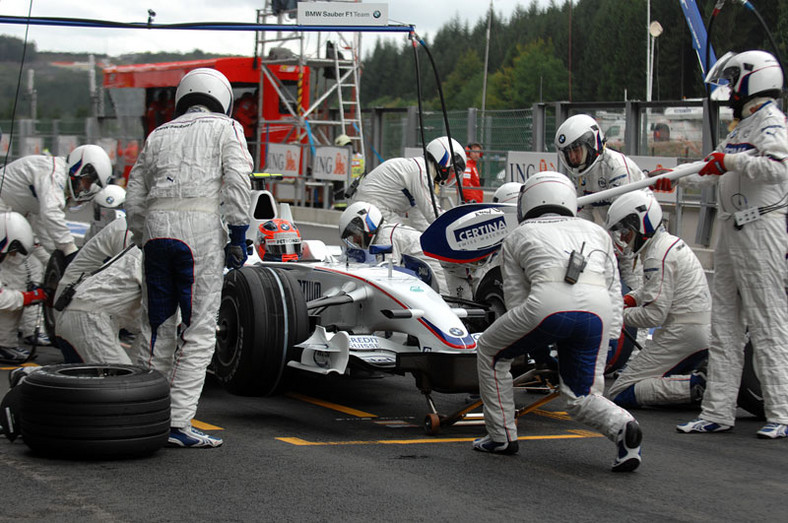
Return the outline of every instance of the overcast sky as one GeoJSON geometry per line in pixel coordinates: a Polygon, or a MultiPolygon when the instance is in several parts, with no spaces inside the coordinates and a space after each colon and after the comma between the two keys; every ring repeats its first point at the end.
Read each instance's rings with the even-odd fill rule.
{"type": "MultiPolygon", "coordinates": [[[[0,0],[0,16],[27,16],[32,1],[32,17],[59,17],[96,19],[119,22],[147,22],[149,8],[156,12],[155,23],[168,24],[187,22],[236,22],[255,23],[256,9],[264,7],[264,0],[0,0]]],[[[159,30],[68,28],[41,26],[30,26],[28,39],[35,42],[39,51],[86,52],[115,56],[126,53],[150,51],[188,52],[198,48],[205,52],[252,55],[254,51],[254,33],[240,32],[172,31],[159,30]]],[[[433,37],[439,27],[457,14],[472,25],[485,17],[490,5],[490,0],[365,0],[364,3],[388,3],[390,23],[414,24],[419,35],[433,37]]],[[[533,0],[492,0],[495,12],[507,18],[517,5],[527,7],[533,0]]],[[[0,34],[24,37],[25,25],[0,24],[0,34]]],[[[362,40],[364,50],[373,48],[375,36],[366,32],[362,40]]],[[[540,5],[548,5],[550,0],[537,0],[540,5]]],[[[405,41],[406,37],[398,34],[395,38],[405,41]]]]}

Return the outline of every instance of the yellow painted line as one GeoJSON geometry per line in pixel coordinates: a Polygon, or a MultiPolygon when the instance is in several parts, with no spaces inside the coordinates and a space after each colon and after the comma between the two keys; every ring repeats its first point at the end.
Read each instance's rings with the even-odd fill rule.
{"type": "Polygon", "coordinates": [[[199,421],[195,419],[192,420],[192,425],[197,428],[201,430],[225,430],[221,427],[220,427],[204,422],[199,421]]]}
{"type": "Polygon", "coordinates": [[[540,409],[536,409],[530,413],[544,417],[561,420],[571,420],[571,417],[566,412],[560,411],[549,411],[540,409]]]}
{"type": "MultiPolygon", "coordinates": [[[[400,445],[419,444],[444,443],[473,442],[475,438],[434,438],[412,439],[374,440],[362,441],[364,440],[350,441],[318,442],[307,441],[301,438],[293,437],[277,437],[276,440],[291,444],[297,446],[327,446],[350,445],[400,445]]],[[[603,435],[589,431],[577,430],[573,430],[568,434],[533,436],[518,437],[518,441],[535,440],[581,439],[596,437],[604,437],[603,435]]]]}
{"type": "Polygon", "coordinates": [[[0,370],[11,370],[21,367],[38,367],[41,365],[34,363],[25,363],[21,365],[12,366],[0,367],[0,370]]]}
{"type": "Polygon", "coordinates": [[[378,417],[377,415],[333,403],[296,393],[287,393],[286,396],[292,398],[316,405],[361,418],[374,418],[378,417]]]}

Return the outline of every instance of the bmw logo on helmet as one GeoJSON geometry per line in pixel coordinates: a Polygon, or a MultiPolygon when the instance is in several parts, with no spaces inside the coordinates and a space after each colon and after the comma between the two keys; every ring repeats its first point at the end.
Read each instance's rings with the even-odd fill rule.
{"type": "Polygon", "coordinates": [[[109,205],[111,205],[113,204],[115,200],[114,197],[110,196],[109,195],[106,199],[106,203],[109,205]]]}
{"type": "Polygon", "coordinates": [[[562,144],[566,141],[566,137],[564,134],[560,134],[558,138],[558,142],[562,144]]]}

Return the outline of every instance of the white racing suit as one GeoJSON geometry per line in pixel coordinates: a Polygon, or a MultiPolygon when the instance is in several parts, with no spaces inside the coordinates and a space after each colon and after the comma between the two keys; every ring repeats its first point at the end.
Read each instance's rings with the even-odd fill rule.
{"type": "MultiPolygon", "coordinates": [[[[15,347],[19,345],[18,334],[20,329],[25,337],[35,333],[35,319],[40,310],[42,305],[35,305],[25,308],[22,292],[28,291],[31,284],[39,285],[42,280],[43,271],[39,262],[32,256],[25,256],[18,253],[12,256],[7,256],[0,265],[0,347],[15,347]],[[32,310],[31,317],[33,321],[23,321],[23,311],[32,310]]],[[[39,327],[43,330],[43,324],[39,327]]]]}
{"type": "Polygon", "coordinates": [[[599,431],[614,442],[618,433],[633,416],[603,396],[605,358],[609,340],[618,338],[621,327],[620,288],[612,242],[606,231],[594,223],[578,218],[549,215],[525,221],[505,238],[501,251],[501,266],[507,312],[482,334],[478,341],[478,371],[486,428],[492,440],[500,442],[517,440],[511,369],[513,358],[553,343],[557,345],[561,392],[567,403],[567,410],[574,419],[599,431]],[[583,244],[587,265],[574,286],[565,282],[564,277],[572,250],[580,251],[583,244]]]}
{"type": "Polygon", "coordinates": [[[66,287],[80,279],[89,277],[91,273],[132,244],[132,234],[127,228],[127,221],[125,216],[121,216],[102,229],[96,235],[86,242],[65,270],[59,281],[54,300],[56,302],[66,287]]]}
{"type": "Polygon", "coordinates": [[[643,286],[629,293],[634,299],[636,306],[623,309],[624,325],[640,328],[659,327],[641,352],[632,358],[608,391],[608,397],[623,407],[688,403],[692,400],[691,393],[692,378],[690,374],[705,360],[709,343],[711,315],[711,299],[705,274],[699,261],[690,248],[679,238],[668,233],[664,228],[660,227],[651,239],[647,241],[639,254],[643,267],[643,286]]]}
{"type": "Polygon", "coordinates": [[[0,196],[0,211],[11,210],[19,213],[28,218],[38,243],[32,252],[45,268],[50,254],[44,247],[61,249],[67,256],[77,250],[74,239],[67,225],[64,210],[66,205],[65,192],[65,185],[68,181],[65,159],[61,157],[54,157],[39,155],[31,155],[16,160],[7,165],[4,172],[0,196]]]}
{"type": "Polygon", "coordinates": [[[148,137],[129,178],[125,205],[130,229],[134,235],[134,241],[144,246],[143,323],[142,335],[147,351],[147,363],[169,377],[171,388],[172,428],[188,427],[195,413],[204,382],[206,369],[214,352],[216,323],[220,302],[225,257],[224,248],[229,241],[225,225],[236,226],[249,225],[250,179],[253,163],[249,154],[241,125],[225,115],[210,112],[202,106],[193,106],[187,113],[155,129],[148,137]],[[181,317],[177,340],[160,330],[160,326],[179,310],[181,317]]]}
{"type": "Polygon", "coordinates": [[[737,404],[737,397],[743,366],[747,329],[753,345],[753,363],[761,383],[767,421],[788,425],[788,302],[785,291],[788,238],[786,234],[786,208],[781,208],[762,214],[758,220],[736,227],[733,214],[738,211],[785,203],[788,195],[788,138],[785,115],[771,101],[740,122],[717,149],[725,153],[727,172],[720,176],[691,176],[694,180],[717,182],[719,239],[714,254],[714,276],[712,294],[712,337],[709,353],[709,374],[700,417],[705,420],[730,426],[734,426],[737,404]]]}
{"type": "MultiPolygon", "coordinates": [[[[391,259],[398,264],[403,255],[411,256],[427,265],[431,271],[439,292],[443,294],[447,292],[446,278],[441,264],[435,259],[425,255],[421,247],[420,241],[421,233],[409,226],[399,223],[389,224],[384,221],[372,244],[381,246],[392,245],[391,259]]],[[[426,283],[432,284],[432,280],[426,283]]]]}
{"type": "MultiPolygon", "coordinates": [[[[622,186],[643,179],[644,175],[642,170],[635,162],[625,155],[609,148],[605,147],[604,152],[596,163],[587,171],[578,176],[573,173],[569,174],[576,186],[578,197],[592,194],[612,188],[622,186]]],[[[640,270],[636,266],[637,258],[633,255],[619,257],[620,273],[623,281],[632,289],[639,287],[641,283],[640,270]]],[[[615,198],[593,203],[578,210],[577,216],[601,224],[603,223],[609,207],[615,198]]]]}
{"type": "Polygon", "coordinates": [[[68,306],[57,316],[56,329],[59,345],[65,356],[70,355],[66,362],[136,364],[137,356],[128,352],[120,343],[119,334],[120,328],[136,334],[140,331],[140,319],[142,272],[142,252],[135,245],[97,273],[83,280],[76,288],[76,293],[68,306]]]}
{"type": "MultiPolygon", "coordinates": [[[[420,232],[424,231],[428,225],[434,221],[435,217],[430,190],[431,177],[428,172],[423,158],[395,158],[387,160],[363,177],[353,198],[353,202],[362,201],[374,204],[381,212],[387,224],[407,223],[420,232]],[[417,210],[423,215],[410,222],[406,222],[406,215],[413,209],[417,210]]],[[[442,214],[442,209],[438,207],[438,215],[442,214]]]]}

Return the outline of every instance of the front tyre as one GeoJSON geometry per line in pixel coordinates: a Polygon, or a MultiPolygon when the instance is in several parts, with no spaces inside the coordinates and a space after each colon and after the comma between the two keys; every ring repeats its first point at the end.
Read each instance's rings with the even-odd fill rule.
{"type": "Polygon", "coordinates": [[[305,299],[297,281],[285,270],[262,266],[248,266],[229,272],[225,277],[218,321],[217,345],[213,360],[214,374],[230,393],[241,395],[266,396],[283,392],[287,387],[287,364],[289,351],[292,346],[305,340],[309,334],[309,322],[305,299]]]}
{"type": "Polygon", "coordinates": [[[761,385],[754,368],[753,361],[753,346],[749,341],[745,347],[745,358],[741,381],[737,401],[738,406],[760,419],[765,419],[765,413],[761,385]]]}

